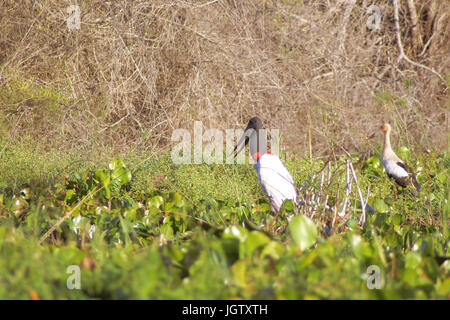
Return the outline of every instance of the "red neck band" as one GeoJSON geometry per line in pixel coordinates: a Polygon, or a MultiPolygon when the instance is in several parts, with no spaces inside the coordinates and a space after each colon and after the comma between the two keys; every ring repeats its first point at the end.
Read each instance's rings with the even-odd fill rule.
{"type": "MultiPolygon", "coordinates": [[[[260,152],[255,152],[257,153],[253,154],[253,157],[255,161],[258,161],[262,155],[261,156],[260,152]]],[[[269,151],[265,153],[267,154],[272,154],[269,152],[269,151]]]]}

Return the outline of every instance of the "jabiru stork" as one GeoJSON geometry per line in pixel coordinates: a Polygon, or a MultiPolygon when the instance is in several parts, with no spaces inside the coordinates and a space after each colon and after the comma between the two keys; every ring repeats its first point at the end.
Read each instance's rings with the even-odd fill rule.
{"type": "Polygon", "coordinates": [[[414,171],[404,162],[398,157],[392,149],[390,141],[391,126],[387,122],[380,127],[380,131],[384,134],[384,144],[380,159],[389,178],[394,179],[397,184],[405,188],[412,182],[417,191],[420,192],[421,186],[416,179],[414,171]]]}
{"type": "Polygon", "coordinates": [[[254,166],[258,176],[261,187],[269,199],[272,208],[276,213],[275,224],[277,220],[279,211],[282,205],[285,200],[291,200],[297,203],[297,194],[293,178],[282,162],[279,157],[267,151],[267,141],[266,132],[263,126],[261,119],[257,117],[252,117],[244,131],[244,132],[234,149],[235,157],[239,154],[246,145],[250,143],[250,151],[253,158],[256,162],[254,166]],[[242,144],[241,148],[236,152],[237,148],[242,144]]]}

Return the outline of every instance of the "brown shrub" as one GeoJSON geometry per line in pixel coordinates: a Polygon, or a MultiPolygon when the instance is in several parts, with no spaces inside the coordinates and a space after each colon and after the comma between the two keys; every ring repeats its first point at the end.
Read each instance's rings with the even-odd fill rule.
{"type": "MultiPolygon", "coordinates": [[[[169,146],[173,128],[193,128],[193,120],[202,120],[205,127],[232,128],[243,126],[253,114],[262,117],[267,127],[280,128],[284,138],[282,145],[288,150],[303,154],[309,152],[308,133],[310,127],[313,156],[343,152],[341,147],[353,152],[373,153],[374,142],[368,143],[367,137],[384,121],[394,122],[401,143],[438,149],[448,148],[448,125],[449,111],[448,90],[439,78],[425,69],[410,64],[403,60],[396,64],[398,53],[391,1],[273,1],[268,0],[140,1],[80,1],[81,15],[81,30],[70,30],[66,27],[67,8],[74,1],[23,1],[5,0],[1,6],[0,37],[0,94],[9,90],[14,77],[26,80],[37,79],[43,87],[64,92],[70,97],[70,102],[60,104],[53,112],[52,125],[43,125],[46,117],[38,117],[26,126],[19,117],[23,111],[32,112],[39,109],[24,109],[22,101],[0,96],[0,115],[15,138],[25,133],[30,133],[61,148],[112,146],[118,149],[126,148],[157,149],[169,146]],[[370,31],[366,25],[369,15],[366,8],[374,2],[382,11],[381,29],[370,31]]],[[[406,54],[412,59],[434,69],[449,80],[449,6],[447,2],[415,1],[419,23],[413,38],[411,20],[406,1],[400,1],[401,34],[406,54]]],[[[46,108],[42,98],[34,102],[46,108]]]]}

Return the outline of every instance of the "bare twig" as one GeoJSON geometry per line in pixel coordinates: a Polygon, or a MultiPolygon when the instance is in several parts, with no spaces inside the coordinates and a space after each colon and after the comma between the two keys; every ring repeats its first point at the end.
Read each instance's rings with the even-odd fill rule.
{"type": "Polygon", "coordinates": [[[346,3],[347,5],[345,9],[340,36],[339,36],[341,44],[341,48],[344,49],[345,47],[345,41],[347,36],[346,31],[347,24],[349,20],[351,13],[355,4],[356,0],[347,0],[346,3]]]}
{"type": "Polygon", "coordinates": [[[397,59],[397,63],[401,60],[403,59],[409,63],[417,67],[419,67],[425,69],[429,71],[435,75],[442,81],[446,88],[447,87],[448,87],[447,83],[441,75],[433,69],[422,64],[413,61],[408,57],[406,55],[403,48],[400,31],[399,18],[399,11],[398,0],[393,0],[394,10],[394,18],[396,35],[398,48],[400,53],[398,58],[397,59]]]}
{"type": "Polygon", "coordinates": [[[348,199],[350,194],[351,194],[352,184],[352,180],[350,176],[350,170],[349,161],[347,158],[346,163],[346,180],[345,197],[342,208],[342,210],[338,213],[340,217],[344,217],[346,213],[347,205],[349,204],[350,200],[348,199]]]}
{"type": "Polygon", "coordinates": [[[415,51],[420,45],[421,47],[422,41],[419,30],[418,25],[419,27],[419,23],[415,6],[414,0],[407,0],[408,9],[410,14],[411,24],[411,34],[412,38],[413,48],[415,51]]]}
{"type": "Polygon", "coordinates": [[[355,181],[356,186],[358,193],[360,199],[361,205],[362,214],[361,214],[359,223],[362,225],[365,223],[366,219],[366,215],[365,210],[366,204],[360,188],[358,185],[358,181],[357,176],[354,170],[352,163],[350,161],[349,166],[350,167],[353,177],[353,178],[355,181]]]}

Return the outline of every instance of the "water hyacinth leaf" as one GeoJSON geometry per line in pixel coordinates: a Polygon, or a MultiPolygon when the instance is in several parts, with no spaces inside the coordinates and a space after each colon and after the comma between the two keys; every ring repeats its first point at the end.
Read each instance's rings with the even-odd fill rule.
{"type": "Polygon", "coordinates": [[[108,186],[104,188],[105,197],[108,199],[112,198],[111,197],[111,188],[110,190],[109,186],[108,186]]]}
{"type": "Polygon", "coordinates": [[[367,257],[371,257],[373,253],[373,251],[369,244],[364,241],[361,236],[356,234],[352,234],[350,237],[350,243],[352,247],[354,253],[356,257],[360,258],[358,259],[363,259],[367,257]]]}
{"type": "Polygon", "coordinates": [[[67,189],[69,190],[66,190],[66,193],[64,201],[67,203],[67,202],[72,200],[72,198],[75,194],[75,190],[71,189],[67,189]]]}
{"type": "Polygon", "coordinates": [[[31,196],[31,189],[28,187],[24,188],[20,191],[20,193],[21,197],[25,200],[30,200],[31,196]]]}
{"type": "Polygon", "coordinates": [[[129,182],[130,182],[132,177],[131,172],[128,168],[124,167],[122,167],[112,171],[111,176],[111,178],[119,187],[129,182]]]}
{"type": "Polygon", "coordinates": [[[293,201],[291,200],[285,200],[282,205],[281,209],[280,210],[281,216],[284,216],[290,214],[294,211],[295,207],[295,205],[293,201]]]}
{"type": "Polygon", "coordinates": [[[381,164],[381,162],[378,156],[373,156],[368,159],[368,160],[364,162],[363,166],[363,170],[367,170],[372,174],[376,176],[379,176],[382,172],[383,168],[381,164]]]}
{"type": "Polygon", "coordinates": [[[240,226],[232,226],[226,228],[223,233],[223,237],[233,237],[238,239],[243,242],[247,238],[248,234],[248,231],[244,228],[240,226]]]}
{"type": "Polygon", "coordinates": [[[119,168],[124,167],[124,164],[122,159],[113,159],[115,160],[111,160],[113,161],[109,163],[109,168],[112,172],[113,171],[119,168]]]}
{"type": "Polygon", "coordinates": [[[160,207],[164,202],[164,198],[161,196],[154,196],[148,203],[149,207],[154,207],[159,209],[160,207]]]}
{"type": "Polygon", "coordinates": [[[374,169],[381,169],[381,162],[378,156],[373,156],[369,158],[366,163],[372,167],[374,169]]]}
{"type": "Polygon", "coordinates": [[[231,268],[231,270],[233,277],[234,282],[240,286],[240,287],[245,288],[247,284],[248,279],[247,276],[247,265],[244,260],[239,260],[233,264],[231,268]]]}
{"type": "Polygon", "coordinates": [[[171,224],[167,223],[169,224],[163,224],[160,229],[160,233],[168,240],[173,238],[174,234],[173,227],[172,229],[171,224]]]}
{"type": "Polygon", "coordinates": [[[177,192],[171,192],[169,196],[169,202],[175,205],[182,201],[183,200],[183,196],[177,192]]]}
{"type": "Polygon", "coordinates": [[[228,238],[226,237],[222,239],[221,244],[224,251],[227,257],[229,264],[231,264],[235,262],[235,261],[239,259],[239,245],[240,243],[238,239],[234,238],[228,238]]]}
{"type": "Polygon", "coordinates": [[[393,216],[392,220],[395,226],[396,225],[400,225],[402,222],[402,216],[398,214],[397,214],[393,216]]]}
{"type": "Polygon", "coordinates": [[[102,186],[107,187],[110,183],[111,180],[110,177],[109,173],[104,170],[98,170],[95,172],[95,176],[98,180],[102,186]]]}
{"type": "Polygon", "coordinates": [[[389,211],[389,206],[384,202],[385,201],[379,198],[376,198],[374,202],[373,206],[377,212],[384,213],[390,212],[389,211]]]}
{"type": "Polygon", "coordinates": [[[398,148],[396,152],[397,156],[401,159],[408,159],[410,157],[410,153],[411,153],[410,149],[404,146],[399,148],[398,148]]]}
{"type": "Polygon", "coordinates": [[[436,176],[437,179],[443,184],[445,184],[447,180],[448,173],[445,171],[441,171],[443,172],[438,173],[436,176]]]}
{"type": "Polygon", "coordinates": [[[420,253],[418,252],[411,251],[407,253],[405,257],[405,267],[411,269],[416,269],[420,264],[422,260],[422,257],[420,253]]]}
{"type": "Polygon", "coordinates": [[[317,228],[313,221],[309,218],[303,215],[295,216],[291,221],[288,228],[291,236],[295,243],[302,251],[312,246],[316,242],[318,234],[317,228]]]}
{"type": "Polygon", "coordinates": [[[13,203],[12,208],[15,216],[18,217],[19,217],[28,211],[29,207],[29,203],[21,197],[14,196],[13,199],[13,203]]]}
{"type": "Polygon", "coordinates": [[[276,260],[280,259],[280,258],[284,253],[285,249],[284,245],[277,241],[270,241],[264,248],[261,253],[262,258],[263,256],[269,256],[276,260]]]}
{"type": "Polygon", "coordinates": [[[251,257],[256,249],[264,246],[270,242],[270,240],[268,236],[261,232],[257,231],[251,231],[248,236],[243,243],[243,250],[245,254],[245,256],[251,257]]]}
{"type": "MultiPolygon", "coordinates": [[[[401,236],[400,236],[395,232],[389,232],[385,237],[386,243],[393,247],[394,247],[400,244],[401,236]]],[[[395,229],[395,228],[399,229],[398,225],[393,228],[395,229]]]]}
{"type": "Polygon", "coordinates": [[[389,215],[385,214],[384,214],[379,213],[375,215],[374,225],[380,228],[385,226],[385,225],[390,223],[390,221],[391,217],[389,215]]]}
{"type": "Polygon", "coordinates": [[[254,209],[255,211],[264,212],[268,212],[270,211],[270,207],[269,203],[265,202],[261,202],[257,204],[257,207],[256,205],[254,209]]]}
{"type": "Polygon", "coordinates": [[[162,207],[162,210],[166,212],[167,212],[171,211],[174,206],[174,203],[172,202],[165,202],[162,207]]]}

